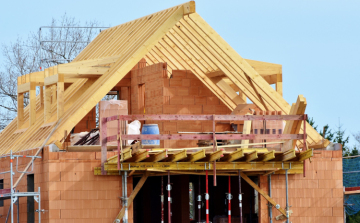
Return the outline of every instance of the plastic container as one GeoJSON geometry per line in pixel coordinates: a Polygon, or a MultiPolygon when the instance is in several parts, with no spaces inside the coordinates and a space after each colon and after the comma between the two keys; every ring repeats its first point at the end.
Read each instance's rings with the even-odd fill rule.
{"type": "MultiPolygon", "coordinates": [[[[142,134],[160,134],[158,124],[144,124],[142,128],[142,134]]],[[[160,146],[160,140],[142,140],[142,145],[144,146],[153,147],[160,146]]]]}

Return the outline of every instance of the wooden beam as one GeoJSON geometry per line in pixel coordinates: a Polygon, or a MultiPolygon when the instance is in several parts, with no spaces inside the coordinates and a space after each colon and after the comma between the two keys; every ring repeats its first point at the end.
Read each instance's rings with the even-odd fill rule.
{"type": "Polygon", "coordinates": [[[240,150],[235,151],[229,154],[225,154],[223,158],[221,158],[221,161],[227,162],[231,162],[241,158],[244,157],[244,152],[241,148],[240,150]]]}
{"type": "Polygon", "coordinates": [[[17,86],[17,92],[18,94],[28,92],[30,91],[30,82],[26,83],[25,83],[17,86]]]}
{"type": "MultiPolygon", "coordinates": [[[[67,152],[101,152],[101,146],[99,145],[78,145],[76,146],[68,146],[67,148],[67,152]]],[[[107,147],[107,151],[112,151],[118,148],[116,147],[118,146],[110,146],[108,145],[107,147]]]]}
{"type": "MultiPolygon", "coordinates": [[[[251,126],[252,122],[251,120],[248,120],[244,121],[244,122],[242,134],[250,134],[251,132],[251,126]]],[[[241,140],[241,144],[249,144],[249,140],[241,140]]],[[[241,147],[243,148],[248,147],[248,145],[244,145],[244,146],[241,147]]],[[[247,115],[252,115],[248,113],[247,115]]]]}
{"type": "Polygon", "coordinates": [[[203,149],[197,152],[191,153],[193,154],[188,155],[188,158],[185,160],[188,162],[193,162],[197,161],[206,157],[205,150],[206,149],[203,149]]]}
{"type": "Polygon", "coordinates": [[[45,77],[44,80],[44,85],[47,86],[57,84],[57,83],[59,79],[59,75],[57,74],[55,74],[48,77],[45,77]]]}
{"type": "Polygon", "coordinates": [[[148,162],[158,162],[167,158],[168,157],[167,150],[165,150],[163,151],[158,153],[150,156],[147,160],[144,161],[148,162]]]}
{"type": "Polygon", "coordinates": [[[270,171],[268,171],[262,176],[266,176],[274,173],[280,169],[278,168],[275,169],[270,171]]]}
{"type": "Polygon", "coordinates": [[[132,156],[132,150],[131,149],[127,149],[124,153],[123,151],[121,158],[122,156],[122,160],[121,161],[123,162],[130,159],[132,156]]]}
{"type": "Polygon", "coordinates": [[[149,154],[147,150],[146,151],[142,151],[132,156],[133,157],[126,161],[129,162],[142,162],[140,161],[147,159],[145,158],[149,158],[149,154]]]}
{"type": "Polygon", "coordinates": [[[294,158],[296,158],[295,149],[292,149],[284,152],[283,153],[281,157],[281,161],[284,162],[290,160],[294,158]]]}
{"type": "MultiPolygon", "coordinates": [[[[296,103],[292,105],[289,116],[290,115],[301,115],[305,114],[305,111],[307,104],[305,97],[303,95],[299,95],[296,103]]],[[[283,134],[299,134],[300,132],[301,126],[303,126],[303,121],[287,121],[285,126],[283,134]]],[[[296,145],[296,141],[294,140],[293,142],[292,149],[294,149],[296,145]]]]}
{"type": "MultiPolygon", "coordinates": [[[[134,32],[136,35],[134,39],[132,36],[127,35],[126,39],[122,42],[123,46],[120,50],[122,55],[111,67],[108,71],[107,71],[79,97],[76,103],[65,113],[64,120],[60,125],[57,132],[53,136],[53,138],[62,137],[63,131],[72,129],[77,121],[82,119],[120,80],[137,64],[164,35],[166,33],[183,17],[184,10],[182,5],[178,7],[175,7],[170,10],[166,10],[152,15],[153,19],[150,19],[152,17],[146,17],[149,19],[142,23],[140,21],[142,28],[138,32],[134,32]]],[[[75,61],[85,55],[87,51],[86,49],[76,57],[75,61]]],[[[98,40],[96,38],[93,42],[98,40]]]]}
{"type": "Polygon", "coordinates": [[[313,149],[308,149],[308,150],[301,152],[300,153],[298,157],[298,161],[303,161],[312,157],[313,155],[313,149]]]}
{"type": "Polygon", "coordinates": [[[210,162],[220,159],[222,156],[223,158],[223,151],[222,149],[217,151],[210,153],[212,154],[206,154],[206,156],[202,161],[206,162],[210,162]]]}
{"type": "MultiPolygon", "coordinates": [[[[270,197],[268,196],[266,192],[265,192],[256,185],[247,175],[242,172],[240,174],[243,179],[251,186],[260,194],[275,207],[278,205],[280,206],[280,204],[279,204],[270,197]]],[[[277,209],[285,216],[286,216],[286,213],[284,209],[280,207],[280,208],[277,209]]]]}
{"type": "Polygon", "coordinates": [[[270,151],[259,156],[259,161],[265,162],[271,160],[275,158],[275,150],[271,150],[273,151],[270,151]]]}
{"type": "Polygon", "coordinates": [[[226,76],[223,71],[219,70],[216,71],[205,73],[207,77],[211,78],[216,77],[220,77],[218,76],[222,77],[226,77],[226,76]]]}
{"type": "Polygon", "coordinates": [[[196,8],[195,5],[195,1],[192,1],[188,2],[184,4],[183,3],[184,13],[183,11],[184,15],[188,15],[196,12],[195,9],[196,8]]]}
{"type": "Polygon", "coordinates": [[[31,126],[35,124],[36,120],[36,84],[34,82],[30,82],[29,100],[29,126],[31,126]]]}
{"type": "MultiPolygon", "coordinates": [[[[207,41],[212,42],[214,47],[217,47],[222,51],[220,52],[228,64],[229,65],[240,68],[233,71],[229,68],[223,66],[219,67],[229,77],[238,79],[238,83],[234,82],[246,95],[249,99],[261,109],[265,111],[265,109],[257,95],[253,95],[253,90],[246,86],[249,82],[246,83],[238,78],[244,78],[244,74],[249,77],[257,91],[266,102],[270,111],[282,111],[286,114],[288,114],[290,110],[290,106],[281,95],[272,88],[258,73],[255,69],[251,67],[247,61],[245,60],[214,30],[197,13],[192,13],[189,18],[185,17],[183,18],[194,27],[198,27],[199,32],[203,32],[204,37],[207,41]]],[[[314,128],[307,123],[306,125],[306,129],[309,136],[307,140],[310,147],[322,142],[323,138],[314,128]]],[[[324,146],[328,146],[329,142],[325,140],[324,146]]]]}
{"type": "Polygon", "coordinates": [[[90,77],[86,75],[89,75],[94,76],[98,76],[103,74],[107,71],[109,70],[109,66],[106,67],[102,66],[69,66],[59,65],[58,68],[58,73],[64,74],[66,77],[71,78],[77,78],[90,77]]]}
{"type": "Polygon", "coordinates": [[[246,101],[243,100],[242,97],[239,96],[233,88],[229,86],[227,82],[221,77],[215,77],[210,79],[226,94],[226,95],[235,102],[236,105],[241,104],[246,104],[246,101]]]}
{"type": "MultiPolygon", "coordinates": [[[[128,198],[127,203],[129,208],[131,206],[133,201],[140,190],[146,181],[149,175],[149,172],[146,171],[139,181],[129,197],[128,198]]],[[[115,219],[114,221],[115,223],[117,219],[122,219],[125,213],[125,206],[123,206],[118,214],[115,219]]]]}
{"type": "Polygon", "coordinates": [[[57,119],[59,119],[64,113],[64,104],[64,75],[62,74],[58,74],[57,91],[57,119]]]}
{"type": "Polygon", "coordinates": [[[282,97],[283,95],[283,85],[282,78],[282,74],[277,74],[276,83],[276,90],[282,97]]]}
{"type": "Polygon", "coordinates": [[[22,93],[18,93],[17,96],[17,125],[18,129],[20,129],[24,121],[24,94],[22,93]]]}
{"type": "MultiPolygon", "coordinates": [[[[303,162],[294,161],[290,162],[274,161],[272,162],[259,162],[253,161],[255,162],[216,162],[216,169],[220,171],[221,170],[260,170],[265,171],[272,170],[276,168],[285,169],[290,169],[290,164],[291,162],[291,170],[298,170],[303,171],[303,162]]],[[[166,170],[189,170],[193,171],[198,170],[204,170],[205,163],[209,162],[175,162],[177,163],[171,162],[141,162],[141,165],[138,163],[129,162],[132,160],[127,160],[129,161],[123,163],[127,166],[129,165],[130,170],[138,170],[136,171],[146,170],[152,168],[166,170]]],[[[105,171],[118,171],[116,162],[109,164],[105,163],[105,171]]],[[[213,170],[213,165],[209,165],[206,169],[213,170]]]]}
{"type": "Polygon", "coordinates": [[[168,162],[176,162],[181,160],[187,158],[187,154],[186,150],[182,150],[174,154],[169,154],[169,157],[165,160],[163,161],[168,162]]]}
{"type": "Polygon", "coordinates": [[[51,94],[52,92],[51,85],[46,86],[45,84],[45,90],[44,95],[45,93],[44,100],[44,122],[46,123],[50,120],[51,116],[51,94]]]}
{"type": "Polygon", "coordinates": [[[282,74],[282,65],[280,64],[271,63],[267,62],[259,61],[255,60],[245,59],[245,60],[252,68],[258,72],[258,74],[262,76],[263,77],[274,75],[282,74]]]}
{"type": "Polygon", "coordinates": [[[245,162],[249,162],[258,158],[257,151],[255,150],[249,153],[246,153],[245,156],[245,162]]]}

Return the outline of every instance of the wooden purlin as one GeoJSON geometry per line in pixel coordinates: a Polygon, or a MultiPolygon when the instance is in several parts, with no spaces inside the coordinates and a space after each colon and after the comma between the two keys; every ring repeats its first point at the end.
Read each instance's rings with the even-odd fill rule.
{"type": "MultiPolygon", "coordinates": [[[[58,130],[54,135],[52,139],[53,140],[61,137],[64,130],[71,130],[75,122],[80,119],[106,95],[140,60],[157,42],[157,41],[183,17],[183,9],[184,5],[180,5],[144,18],[140,20],[136,20],[141,24],[133,29],[134,33],[130,36],[126,33],[123,41],[121,42],[119,47],[112,47],[121,50],[122,53],[117,53],[123,55],[119,60],[112,65],[110,69],[95,82],[78,100],[63,116],[64,122],[60,124],[58,130]]],[[[105,51],[100,55],[92,54],[96,57],[104,57],[105,51]]]]}

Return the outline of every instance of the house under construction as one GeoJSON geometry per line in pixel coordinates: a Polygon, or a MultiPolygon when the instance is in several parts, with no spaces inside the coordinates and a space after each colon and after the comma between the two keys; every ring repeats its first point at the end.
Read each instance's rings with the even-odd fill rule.
{"type": "Polygon", "coordinates": [[[300,94],[292,105],[282,98],[282,65],[252,60],[244,59],[205,21],[195,12],[195,2],[191,1],[102,31],[71,63],[63,64],[18,77],[18,115],[0,134],[0,187],[0,222],[127,222],[131,223],[150,222],[217,222],[252,222],[344,222],[342,163],[342,151],[321,136],[306,121],[306,99],[300,94]],[[133,121],[141,124],[143,134],[130,134],[130,126],[133,121]],[[145,135],[144,128],[151,124],[158,127],[159,133],[145,135]],[[103,100],[106,95],[116,95],[117,100],[103,100]],[[148,140],[160,140],[159,145],[147,144],[148,140]],[[29,105],[24,108],[24,95],[29,97],[29,105]]]}

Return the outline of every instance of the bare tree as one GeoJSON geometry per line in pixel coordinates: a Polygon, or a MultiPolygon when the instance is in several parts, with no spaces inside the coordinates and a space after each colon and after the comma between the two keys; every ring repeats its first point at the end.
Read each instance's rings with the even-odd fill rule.
{"type": "MultiPolygon", "coordinates": [[[[37,32],[32,33],[25,39],[20,38],[6,45],[2,45],[2,53],[4,58],[0,67],[0,131],[16,116],[17,108],[17,77],[23,75],[40,70],[40,65],[44,68],[53,66],[58,64],[71,62],[87,45],[101,30],[93,28],[68,28],[81,26],[90,27],[98,27],[99,23],[95,21],[86,22],[82,24],[74,18],[65,14],[58,20],[52,19],[50,27],[68,27],[66,28],[43,28],[37,32]],[[40,45],[40,37],[42,41],[40,45]]],[[[29,103],[25,94],[24,107],[29,103]]]]}

